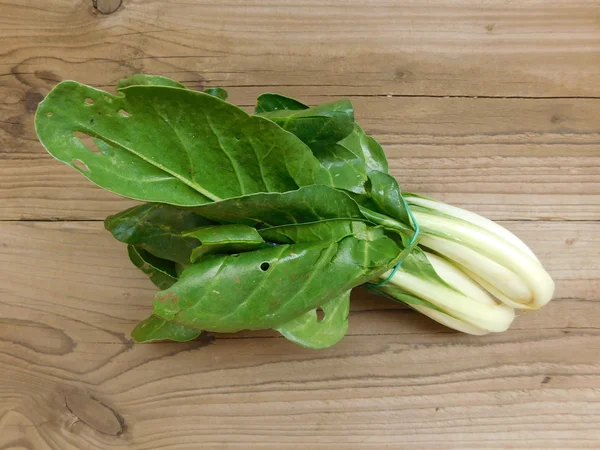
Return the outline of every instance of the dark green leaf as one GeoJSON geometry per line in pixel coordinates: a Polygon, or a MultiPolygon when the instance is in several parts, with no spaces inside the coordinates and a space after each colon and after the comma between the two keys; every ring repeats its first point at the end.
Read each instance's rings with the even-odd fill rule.
{"type": "Polygon", "coordinates": [[[317,222],[270,227],[259,231],[260,235],[266,240],[274,243],[283,244],[336,241],[344,237],[356,234],[365,230],[367,227],[366,223],[355,221],[351,219],[335,219],[317,222]]]}
{"type": "Polygon", "coordinates": [[[234,198],[204,205],[193,209],[201,216],[223,223],[239,223],[251,226],[268,227],[301,223],[317,222],[326,220],[345,219],[365,220],[360,211],[359,207],[346,193],[327,186],[315,185],[301,188],[297,190],[283,193],[263,193],[234,198]]]}
{"type": "Polygon", "coordinates": [[[400,250],[392,239],[386,237],[381,229],[371,229],[359,236],[348,236],[336,242],[282,245],[234,255],[209,255],[184,270],[178,282],[168,289],[158,293],[155,298],[155,314],[193,328],[222,332],[233,332],[245,329],[259,329],[276,328],[344,293],[350,289],[367,281],[393,266],[400,250]]]}
{"type": "Polygon", "coordinates": [[[156,256],[162,258],[182,264],[189,264],[192,250],[198,246],[198,241],[192,237],[182,236],[182,232],[187,231],[213,223],[189,210],[182,209],[162,204],[145,204],[131,208],[112,216],[107,217],[105,221],[105,227],[119,241],[142,248],[156,256]]]}
{"type": "Polygon", "coordinates": [[[279,94],[265,93],[259,96],[257,100],[257,104],[255,108],[255,113],[257,114],[281,110],[300,110],[309,108],[308,106],[294,99],[279,94]]]}
{"type": "Polygon", "coordinates": [[[192,340],[201,335],[202,331],[187,327],[174,322],[167,321],[155,315],[152,315],[138,324],[130,334],[135,342],[140,343],[161,340],[170,340],[178,342],[184,342],[192,340]]]}
{"type": "Polygon", "coordinates": [[[289,340],[305,347],[316,349],[322,349],[330,347],[340,341],[344,336],[348,328],[348,318],[350,302],[350,290],[328,301],[319,308],[310,311],[284,324],[277,328],[280,333],[289,340]],[[320,308],[324,314],[323,320],[319,320],[317,312],[320,308]]]}
{"type": "Polygon", "coordinates": [[[350,134],[354,128],[354,113],[352,103],[347,99],[343,99],[337,101],[308,108],[309,109],[285,110],[278,110],[262,113],[261,116],[269,119],[276,123],[282,128],[292,133],[308,145],[311,146],[316,143],[336,143],[350,134]]]}
{"type": "Polygon", "coordinates": [[[203,91],[208,94],[216,97],[221,99],[222,100],[226,100],[228,96],[228,95],[227,91],[223,88],[219,87],[214,87],[216,88],[208,88],[203,91]]]}
{"type": "Polygon", "coordinates": [[[350,134],[338,143],[363,160],[369,171],[379,171],[387,173],[388,171],[388,163],[383,149],[379,143],[373,138],[365,134],[358,124],[354,124],[354,128],[350,134]]]}
{"type": "Polygon", "coordinates": [[[128,254],[131,262],[149,277],[150,279],[159,289],[163,290],[172,286],[177,280],[178,276],[176,272],[175,264],[174,262],[159,258],[140,248],[137,248],[132,245],[128,245],[128,254]]]}
{"type": "Polygon", "coordinates": [[[78,170],[93,182],[108,190],[134,199],[188,206],[194,206],[231,197],[260,192],[285,192],[305,185],[329,183],[329,175],[305,144],[267,119],[257,116],[250,116],[244,111],[211,95],[194,91],[162,86],[132,86],[122,89],[118,97],[72,81],[66,81],[57,85],[39,106],[36,115],[36,131],[43,145],[53,156],[78,170]],[[103,141],[110,150],[109,154],[100,154],[88,149],[76,135],[76,131],[103,141]]]}
{"type": "Polygon", "coordinates": [[[314,143],[311,147],[314,155],[329,172],[330,176],[330,180],[329,184],[337,188],[360,194],[365,194],[365,183],[367,180],[367,168],[363,160],[345,147],[339,144],[333,143],[314,143]]]}
{"type": "Polygon", "coordinates": [[[186,89],[186,86],[176,81],[162,76],[142,74],[137,74],[127,78],[119,80],[119,81],[116,87],[117,91],[119,91],[125,88],[132,86],[150,86],[148,85],[157,86],[164,86],[180,88],[186,89]]]}
{"type": "Polygon", "coordinates": [[[192,237],[200,240],[200,245],[193,250],[190,258],[192,263],[195,262],[204,255],[212,253],[236,253],[255,250],[266,245],[260,234],[254,228],[244,225],[236,224],[230,225],[216,225],[203,227],[183,233],[185,237],[192,237]]]}
{"type": "Polygon", "coordinates": [[[370,188],[368,193],[375,204],[376,204],[380,211],[408,225],[412,224],[408,213],[408,206],[401,194],[400,188],[395,178],[386,173],[378,171],[371,171],[369,174],[370,188]]]}

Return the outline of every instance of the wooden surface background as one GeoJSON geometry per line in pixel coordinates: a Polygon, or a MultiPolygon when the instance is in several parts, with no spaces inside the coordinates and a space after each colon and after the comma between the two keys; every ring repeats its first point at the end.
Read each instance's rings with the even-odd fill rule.
{"type": "Polygon", "coordinates": [[[99,14],[90,0],[0,0],[0,450],[158,449],[563,449],[600,448],[600,4],[595,0],[128,0],[112,15],[99,14]],[[352,307],[349,335],[336,347],[321,352],[303,349],[270,332],[218,336],[183,344],[133,345],[128,334],[134,324],[150,312],[153,287],[127,260],[125,248],[103,231],[101,219],[133,203],[104,192],[46,154],[34,135],[33,116],[38,103],[59,80],[72,79],[111,90],[119,78],[141,72],[163,74],[199,89],[211,86],[227,87],[233,102],[250,107],[259,92],[276,91],[312,103],[347,96],[354,102],[360,123],[384,145],[393,171],[406,190],[429,194],[494,218],[522,237],[538,254],[557,282],[557,298],[542,311],[520,316],[508,332],[481,338],[453,333],[410,310],[359,292],[352,307]]]}

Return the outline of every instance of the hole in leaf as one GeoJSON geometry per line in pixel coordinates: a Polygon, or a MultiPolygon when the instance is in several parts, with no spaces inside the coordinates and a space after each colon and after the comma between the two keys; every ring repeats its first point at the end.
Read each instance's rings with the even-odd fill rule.
{"type": "Polygon", "coordinates": [[[99,154],[103,154],[102,153],[97,146],[93,138],[90,136],[84,133],[80,132],[74,132],[73,134],[86,148],[92,152],[99,154]]]}
{"type": "Polygon", "coordinates": [[[53,113],[52,112],[48,112],[47,115],[47,117],[52,117],[53,115],[53,113]]]}
{"type": "Polygon", "coordinates": [[[93,105],[94,104],[94,100],[93,99],[88,97],[88,98],[85,99],[84,102],[89,105],[93,105]]]}
{"type": "Polygon", "coordinates": [[[267,262],[263,262],[262,264],[261,262],[260,268],[262,271],[266,271],[270,268],[270,264],[267,262]]]}
{"type": "Polygon", "coordinates": [[[325,317],[325,313],[321,307],[320,307],[316,309],[317,318],[317,322],[321,322],[323,321],[325,317]]]}
{"type": "Polygon", "coordinates": [[[123,117],[127,118],[130,117],[130,114],[126,111],[122,109],[120,109],[119,112],[119,114],[123,117]]]}
{"type": "Polygon", "coordinates": [[[82,161],[78,159],[73,159],[72,162],[75,167],[76,168],[84,172],[88,172],[89,170],[88,166],[82,161]]]}

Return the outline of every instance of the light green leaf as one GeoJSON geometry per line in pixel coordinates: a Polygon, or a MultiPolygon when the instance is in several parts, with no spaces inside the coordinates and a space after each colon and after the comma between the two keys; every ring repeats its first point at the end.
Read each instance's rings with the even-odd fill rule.
{"type": "MultiPolygon", "coordinates": [[[[443,280],[437,273],[421,249],[417,247],[402,260],[401,271],[414,276],[428,283],[433,286],[440,286],[461,293],[443,280]]],[[[408,304],[413,304],[425,306],[445,313],[447,312],[425,300],[416,297],[412,294],[400,288],[390,281],[384,285],[375,287],[371,285],[368,286],[369,290],[376,293],[382,294],[392,299],[396,299],[408,304]]]]}
{"type": "Polygon", "coordinates": [[[305,185],[329,183],[329,175],[305,144],[267,119],[249,115],[241,109],[208,94],[165,86],[132,86],[122,89],[118,97],[72,81],[66,81],[57,85],[39,106],[36,115],[36,130],[41,142],[54,157],[75,168],[93,182],[110,191],[134,199],[185,206],[194,206],[231,197],[260,192],[285,192],[305,185]],[[110,150],[107,154],[94,153],[73,133],[81,133],[103,141],[110,150]]]}
{"type": "Polygon", "coordinates": [[[138,324],[131,333],[133,340],[138,343],[165,340],[170,340],[178,342],[184,342],[192,340],[201,335],[202,331],[187,327],[174,322],[171,322],[154,315],[152,315],[138,324]]]}
{"type": "Polygon", "coordinates": [[[302,346],[314,349],[322,349],[330,347],[340,341],[346,333],[348,328],[348,318],[350,303],[350,290],[330,300],[317,309],[314,309],[280,326],[276,330],[289,340],[302,346]],[[324,314],[323,320],[319,320],[317,312],[320,308],[324,314]]]}
{"type": "Polygon", "coordinates": [[[185,232],[183,236],[196,238],[200,241],[200,245],[193,250],[190,259],[193,263],[206,254],[215,253],[236,253],[254,250],[267,245],[260,235],[254,228],[244,225],[236,224],[230,225],[219,225],[207,226],[185,232]]]}

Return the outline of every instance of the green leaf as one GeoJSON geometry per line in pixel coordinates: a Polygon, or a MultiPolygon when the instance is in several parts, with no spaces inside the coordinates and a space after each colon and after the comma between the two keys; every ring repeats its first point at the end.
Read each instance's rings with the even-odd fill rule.
{"type": "Polygon", "coordinates": [[[305,347],[316,349],[322,349],[330,347],[340,341],[346,333],[348,328],[348,318],[350,302],[350,290],[324,303],[321,307],[310,311],[280,326],[276,330],[289,340],[305,347]],[[324,314],[323,320],[318,319],[317,309],[321,309],[324,314]]]}
{"type": "Polygon", "coordinates": [[[182,209],[162,204],[144,204],[126,210],[115,215],[107,217],[105,221],[105,227],[119,241],[142,248],[158,257],[182,264],[189,264],[192,250],[198,246],[198,242],[196,238],[183,236],[182,233],[202,226],[211,225],[211,222],[189,210],[182,209]]]}
{"type": "Polygon", "coordinates": [[[149,277],[150,279],[159,289],[163,290],[172,286],[177,280],[178,276],[176,271],[175,264],[171,261],[159,258],[149,253],[141,248],[137,248],[132,245],[128,245],[128,254],[131,262],[149,277]]]}
{"type": "Polygon", "coordinates": [[[208,88],[203,91],[208,94],[216,97],[221,99],[222,100],[226,100],[228,96],[228,95],[227,91],[223,88],[219,87],[216,87],[212,88],[208,88]]]}
{"type": "Polygon", "coordinates": [[[302,224],[298,224],[277,226],[259,230],[260,235],[266,240],[272,242],[280,244],[305,243],[323,241],[336,241],[344,237],[353,235],[363,231],[368,226],[363,222],[354,221],[350,219],[334,219],[302,224]]]}
{"type": "Polygon", "coordinates": [[[186,89],[186,86],[176,81],[162,76],[142,74],[137,74],[127,78],[121,79],[116,86],[116,90],[119,91],[128,87],[133,86],[142,86],[146,85],[159,86],[164,86],[180,88],[186,89]]]}
{"type": "Polygon", "coordinates": [[[175,322],[171,322],[154,315],[152,315],[138,324],[131,333],[133,340],[138,343],[148,342],[160,340],[170,340],[178,342],[184,342],[192,340],[198,337],[203,332],[192,328],[186,327],[175,322]]]}
{"type": "Polygon", "coordinates": [[[347,99],[342,99],[337,101],[312,107],[306,109],[286,110],[277,110],[261,113],[260,116],[265,117],[276,123],[282,128],[292,133],[305,143],[310,146],[316,143],[335,143],[349,135],[353,131],[354,125],[354,113],[352,103],[347,99]]]}
{"type": "Polygon", "coordinates": [[[118,97],[72,81],[66,81],[57,85],[39,106],[36,115],[36,130],[41,142],[54,157],[75,168],[94,183],[110,191],[134,199],[185,206],[193,206],[232,197],[261,192],[285,192],[305,185],[329,183],[329,175],[305,144],[267,119],[257,116],[250,116],[243,110],[208,94],[165,86],[132,86],[122,89],[118,97]],[[73,133],[81,133],[103,141],[110,150],[107,154],[94,153],[73,133]]]}
{"type": "Polygon", "coordinates": [[[317,222],[327,220],[346,219],[365,220],[358,205],[345,193],[330,187],[321,185],[305,186],[297,190],[283,193],[262,193],[233,198],[196,207],[194,211],[205,218],[223,223],[239,223],[251,226],[268,227],[301,223],[317,222]]]}
{"type": "Polygon", "coordinates": [[[385,236],[382,229],[372,229],[360,236],[348,236],[336,242],[320,242],[304,244],[281,245],[235,255],[209,255],[184,270],[178,282],[168,289],[157,293],[154,302],[154,314],[193,328],[219,332],[233,332],[245,329],[261,329],[276,328],[377,276],[394,264],[401,251],[393,240],[385,236]]]}
{"type": "Polygon", "coordinates": [[[360,194],[365,194],[365,183],[368,179],[367,174],[367,168],[363,160],[355,154],[339,143],[313,143],[311,148],[315,156],[328,171],[330,175],[330,180],[329,184],[337,188],[360,194]]]}
{"type": "Polygon", "coordinates": [[[266,245],[260,234],[254,228],[244,225],[236,224],[230,225],[218,225],[208,226],[185,232],[183,236],[197,238],[200,242],[200,246],[196,247],[192,252],[190,260],[193,263],[206,254],[215,253],[236,253],[254,250],[266,245]]]}
{"type": "Polygon", "coordinates": [[[257,104],[255,108],[255,113],[258,114],[281,110],[299,110],[308,109],[308,106],[294,99],[279,94],[265,93],[259,96],[257,100],[257,104]]]}
{"type": "Polygon", "coordinates": [[[383,150],[376,140],[366,134],[354,121],[352,105],[344,100],[311,108],[293,99],[276,94],[264,94],[259,97],[256,112],[273,120],[287,130],[295,134],[309,146],[319,161],[329,170],[331,178],[330,184],[338,188],[361,194],[365,193],[364,184],[367,179],[367,173],[372,170],[388,171],[387,159],[383,150]],[[336,107],[347,112],[335,121],[331,118],[336,107]],[[343,133],[336,133],[335,123],[344,124],[337,129],[343,129],[343,133]],[[323,136],[315,138],[315,127],[323,136]],[[310,120],[305,120],[305,116],[310,116],[310,120]]]}
{"type": "Polygon", "coordinates": [[[380,211],[408,225],[412,224],[408,212],[408,206],[401,194],[400,188],[395,178],[386,173],[378,171],[372,171],[369,173],[370,187],[368,193],[375,204],[376,204],[380,211]]]}
{"type": "Polygon", "coordinates": [[[380,171],[386,173],[388,172],[388,163],[383,149],[379,143],[373,138],[365,133],[358,124],[354,124],[354,128],[350,134],[338,143],[362,159],[369,171],[380,171]]]}

